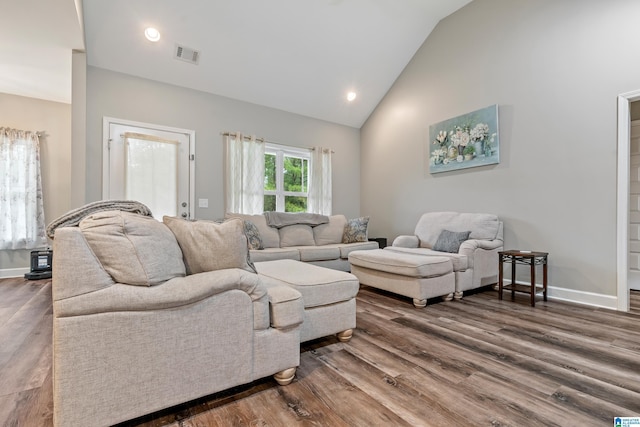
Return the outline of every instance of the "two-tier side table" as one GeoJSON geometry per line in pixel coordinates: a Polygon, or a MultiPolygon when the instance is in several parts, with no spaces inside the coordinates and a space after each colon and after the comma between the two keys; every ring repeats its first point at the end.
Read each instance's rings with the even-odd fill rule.
{"type": "Polygon", "coordinates": [[[503,300],[503,290],[510,290],[512,300],[515,300],[515,292],[529,293],[531,298],[531,306],[535,307],[535,298],[537,293],[542,292],[544,301],[547,301],[547,264],[548,252],[543,252],[512,250],[498,252],[499,258],[499,279],[498,284],[499,300],[503,300]],[[516,264],[530,265],[530,280],[531,286],[527,285],[516,283],[516,264]],[[503,264],[506,262],[511,262],[511,284],[503,285],[503,264]],[[543,281],[542,285],[536,285],[535,278],[535,270],[537,265],[543,265],[543,281]]]}

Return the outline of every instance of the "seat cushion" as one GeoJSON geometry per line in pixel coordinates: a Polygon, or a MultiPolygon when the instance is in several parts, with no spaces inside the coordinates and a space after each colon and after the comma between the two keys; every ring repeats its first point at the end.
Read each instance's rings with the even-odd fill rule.
{"type": "Polygon", "coordinates": [[[453,267],[450,258],[437,256],[426,256],[390,251],[383,249],[376,250],[354,251],[349,254],[349,260],[350,264],[365,268],[371,269],[404,276],[420,278],[438,277],[453,272],[453,267]]]}
{"type": "Polygon", "coordinates": [[[339,246],[335,245],[326,245],[324,246],[303,246],[297,247],[300,253],[300,260],[305,262],[314,261],[319,261],[339,259],[340,257],[340,250],[339,246]]]}
{"type": "Polygon", "coordinates": [[[316,266],[306,263],[290,260],[279,260],[254,263],[259,275],[278,280],[292,287],[302,294],[305,308],[322,306],[349,300],[355,297],[359,289],[358,279],[352,274],[316,266]]]}
{"type": "Polygon", "coordinates": [[[408,248],[392,246],[383,249],[386,251],[409,254],[420,256],[428,256],[445,257],[451,260],[453,267],[453,271],[463,271],[473,266],[470,264],[470,260],[468,256],[456,253],[441,252],[425,248],[408,248]]]}
{"type": "Polygon", "coordinates": [[[294,247],[295,248],[266,248],[263,250],[250,250],[250,257],[252,262],[260,262],[278,260],[283,259],[300,260],[300,253],[298,249],[294,247]]]}

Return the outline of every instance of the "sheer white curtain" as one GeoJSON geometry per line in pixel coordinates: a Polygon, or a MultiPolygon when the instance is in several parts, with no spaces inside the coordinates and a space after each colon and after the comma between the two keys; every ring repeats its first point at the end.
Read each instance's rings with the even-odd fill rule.
{"type": "Polygon", "coordinates": [[[44,210],[43,205],[40,166],[39,139],[37,133],[5,128],[0,129],[0,250],[31,249],[42,247],[46,245],[44,210]]]}
{"type": "Polygon", "coordinates": [[[246,137],[239,132],[235,134],[223,135],[224,142],[226,149],[225,212],[249,214],[262,214],[264,206],[264,143],[258,142],[254,136],[246,137]]]}
{"type": "Polygon", "coordinates": [[[169,140],[145,134],[127,132],[124,134],[125,140],[125,164],[126,168],[125,175],[125,199],[138,201],[149,207],[155,218],[161,221],[164,215],[171,216],[177,216],[178,192],[178,149],[179,141],[169,140]]]}
{"type": "Polygon", "coordinates": [[[331,215],[332,211],[332,175],[331,160],[332,154],[330,149],[319,147],[315,147],[311,153],[311,159],[308,202],[307,207],[308,212],[316,213],[324,215],[331,215]]]}

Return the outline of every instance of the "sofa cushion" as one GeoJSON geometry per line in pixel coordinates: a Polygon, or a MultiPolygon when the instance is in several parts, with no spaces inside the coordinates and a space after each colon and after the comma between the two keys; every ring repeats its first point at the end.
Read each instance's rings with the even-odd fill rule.
{"type": "Polygon", "coordinates": [[[388,246],[383,249],[386,251],[416,255],[425,256],[429,256],[446,257],[450,259],[452,263],[454,271],[462,271],[473,267],[472,262],[473,258],[463,254],[457,253],[441,252],[426,248],[408,248],[392,246],[388,246]]]}
{"type": "Polygon", "coordinates": [[[122,211],[104,211],[87,216],[78,224],[85,238],[92,250],[100,261],[104,268],[113,278],[117,282],[125,284],[147,286],[156,285],[176,277],[185,276],[185,266],[182,260],[182,253],[176,239],[168,228],[163,224],[151,217],[122,211]]]}
{"type": "Polygon", "coordinates": [[[287,225],[279,229],[280,239],[280,247],[283,248],[295,246],[315,246],[315,242],[313,232],[311,226],[302,224],[287,225]]]}
{"type": "Polygon", "coordinates": [[[328,223],[319,225],[313,228],[315,244],[319,246],[330,244],[337,244],[342,242],[344,231],[348,221],[344,215],[331,215],[328,223]]]}
{"type": "Polygon", "coordinates": [[[469,239],[493,240],[497,236],[500,226],[500,222],[497,216],[492,214],[476,213],[436,212],[430,212],[422,215],[416,226],[414,234],[419,237],[421,247],[432,248],[436,242],[442,231],[446,229],[455,232],[466,231],[470,231],[469,239]]]}
{"type": "Polygon", "coordinates": [[[367,232],[369,217],[359,217],[361,218],[349,219],[346,226],[344,230],[342,242],[345,243],[366,242],[368,239],[367,232]]]}
{"type": "Polygon", "coordinates": [[[264,248],[280,248],[280,239],[278,230],[267,225],[265,216],[261,214],[251,215],[232,213],[225,213],[225,219],[234,218],[238,218],[252,222],[258,229],[264,248]]]}
{"type": "Polygon", "coordinates": [[[350,252],[357,250],[374,250],[379,248],[379,244],[374,241],[367,241],[365,242],[359,242],[339,245],[340,249],[340,257],[343,259],[347,259],[350,252]]]}
{"type": "Polygon", "coordinates": [[[311,264],[289,260],[280,260],[267,262],[255,263],[259,276],[272,278],[287,284],[301,293],[305,308],[324,306],[350,300],[355,297],[359,289],[358,279],[352,274],[320,267],[311,264]]]}
{"type": "Polygon", "coordinates": [[[188,275],[208,271],[212,271],[230,268],[240,268],[251,272],[255,272],[254,266],[250,263],[247,239],[244,233],[244,222],[239,219],[231,219],[220,224],[204,220],[190,221],[175,217],[164,216],[163,221],[174,234],[182,250],[188,275]]]}
{"type": "Polygon", "coordinates": [[[297,247],[300,253],[300,260],[306,262],[312,261],[316,261],[331,260],[340,258],[340,248],[336,245],[327,245],[323,246],[305,246],[297,247]]]}
{"type": "Polygon", "coordinates": [[[349,254],[349,260],[350,264],[360,267],[404,276],[420,278],[437,277],[451,273],[454,270],[450,259],[446,257],[434,256],[418,256],[386,250],[386,248],[377,250],[365,251],[355,251],[349,254]]]}
{"type": "Polygon", "coordinates": [[[300,253],[298,249],[294,247],[289,248],[267,248],[263,250],[251,250],[250,253],[251,260],[253,263],[257,262],[278,260],[279,259],[290,259],[300,261],[300,253]]]}
{"type": "Polygon", "coordinates": [[[433,247],[433,251],[439,251],[453,253],[457,253],[462,242],[468,240],[469,235],[470,231],[453,232],[445,229],[440,234],[433,247]]]}

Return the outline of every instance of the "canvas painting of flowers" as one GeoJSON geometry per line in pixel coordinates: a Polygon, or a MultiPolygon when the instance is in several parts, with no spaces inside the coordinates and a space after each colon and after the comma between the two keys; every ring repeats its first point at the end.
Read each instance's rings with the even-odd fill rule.
{"type": "Polygon", "coordinates": [[[430,173],[444,172],[466,168],[495,164],[499,164],[499,139],[498,116],[498,104],[465,114],[430,126],[429,133],[429,156],[428,161],[430,173]]]}

